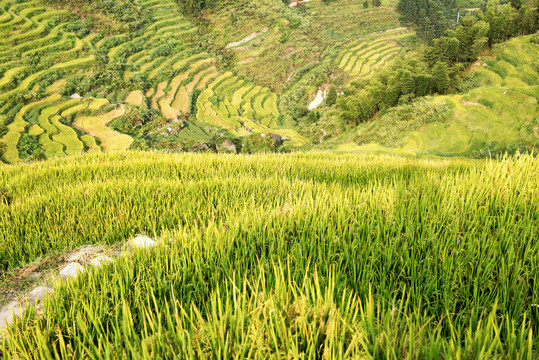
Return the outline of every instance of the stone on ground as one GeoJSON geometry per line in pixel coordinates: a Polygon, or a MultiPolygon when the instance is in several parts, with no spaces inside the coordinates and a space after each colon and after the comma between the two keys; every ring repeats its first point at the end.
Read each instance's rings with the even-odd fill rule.
{"type": "Polygon", "coordinates": [[[39,286],[32,290],[25,298],[29,301],[41,301],[45,295],[54,291],[50,288],[48,288],[43,286],[39,286]]]}
{"type": "Polygon", "coordinates": [[[90,261],[90,265],[96,267],[100,267],[101,265],[109,263],[113,261],[109,256],[103,255],[101,255],[95,258],[90,261]]]}
{"type": "Polygon", "coordinates": [[[156,242],[147,236],[143,235],[139,235],[133,239],[129,242],[129,245],[133,248],[150,248],[156,246],[157,244],[156,242]]]}
{"type": "Polygon", "coordinates": [[[14,313],[15,317],[19,317],[21,313],[22,313],[24,309],[20,303],[16,302],[11,302],[0,310],[0,330],[3,329],[11,324],[13,318],[12,316],[14,313]]]}
{"type": "Polygon", "coordinates": [[[219,152],[223,152],[236,153],[237,151],[235,144],[231,141],[230,140],[226,140],[222,142],[222,144],[218,147],[219,152]]]}
{"type": "Polygon", "coordinates": [[[75,262],[71,262],[60,271],[60,275],[65,278],[76,278],[80,271],[80,273],[84,272],[84,268],[79,263],[75,262]]]}

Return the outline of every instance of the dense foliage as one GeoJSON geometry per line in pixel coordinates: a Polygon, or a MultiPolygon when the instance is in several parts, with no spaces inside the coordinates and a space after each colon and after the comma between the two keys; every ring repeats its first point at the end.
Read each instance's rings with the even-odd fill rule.
{"type": "Polygon", "coordinates": [[[397,8],[401,16],[402,23],[416,28],[418,36],[428,41],[443,35],[447,29],[451,27],[457,21],[457,4],[456,0],[399,0],[397,8]]]}
{"type": "Polygon", "coordinates": [[[182,9],[184,14],[191,17],[201,17],[201,11],[207,8],[210,8],[219,2],[216,0],[177,0],[178,4],[182,9]]]}
{"type": "Polygon", "coordinates": [[[490,45],[507,39],[512,36],[533,33],[537,28],[537,9],[528,9],[522,6],[519,11],[507,4],[501,6],[497,0],[490,0],[485,13],[480,12],[474,15],[468,15],[459,22],[454,29],[447,30],[446,35],[433,40],[432,46],[425,46],[416,54],[406,54],[401,56],[392,64],[380,72],[367,82],[354,82],[346,91],[347,96],[339,98],[339,106],[342,111],[341,116],[352,125],[371,119],[379,110],[407,102],[414,98],[436,93],[443,94],[458,86],[464,71],[490,45]]]}
{"type": "MultiPolygon", "coordinates": [[[[121,31],[133,31],[142,27],[148,20],[151,14],[143,11],[135,2],[127,0],[94,0],[90,2],[86,0],[44,0],[47,4],[67,8],[76,9],[79,13],[84,14],[85,20],[83,26],[95,27],[105,32],[112,30],[121,31]]],[[[69,31],[74,31],[74,28],[70,28],[69,31]]]]}

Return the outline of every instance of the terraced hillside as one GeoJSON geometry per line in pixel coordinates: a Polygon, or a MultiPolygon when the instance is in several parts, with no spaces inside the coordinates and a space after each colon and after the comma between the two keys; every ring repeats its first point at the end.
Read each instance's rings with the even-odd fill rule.
{"type": "Polygon", "coordinates": [[[353,77],[368,77],[373,74],[375,69],[386,64],[391,61],[400,50],[400,46],[398,45],[397,41],[413,35],[413,33],[404,28],[395,28],[370,35],[365,37],[361,37],[347,44],[336,59],[336,63],[338,67],[353,77]]]}
{"type": "Polygon", "coordinates": [[[526,36],[513,39],[505,43],[496,45],[493,49],[491,55],[483,57],[473,65],[472,70],[479,75],[483,86],[461,94],[434,97],[431,102],[439,104],[447,104],[452,110],[453,115],[444,123],[436,122],[424,126],[418,131],[412,133],[403,140],[405,148],[412,151],[422,153],[477,155],[487,155],[489,151],[496,152],[513,151],[517,148],[532,150],[539,148],[539,47],[530,42],[531,36],[526,36]]]}
{"type": "MultiPolygon", "coordinates": [[[[105,37],[98,33],[93,33],[77,15],[65,9],[51,9],[36,1],[20,1],[0,0],[0,53],[0,141],[8,147],[3,160],[13,163],[37,156],[51,158],[89,151],[114,151],[128,148],[134,140],[106,126],[110,121],[127,113],[132,106],[149,107],[161,114],[164,121],[171,123],[187,119],[191,110],[191,98],[194,91],[202,91],[222,75],[215,58],[193,45],[193,36],[198,30],[183,16],[174,0],[141,0],[136,3],[148,18],[145,26],[137,31],[119,33],[105,37]]],[[[264,98],[254,98],[252,106],[257,109],[256,118],[260,125],[253,124],[253,132],[289,133],[283,130],[274,131],[279,115],[277,95],[269,93],[266,88],[264,98]]],[[[198,117],[242,135],[249,133],[234,131],[233,112],[217,111],[210,116],[204,112],[198,117]]],[[[238,88],[244,83],[232,77],[227,84],[238,88]]],[[[299,136],[292,132],[295,144],[301,144],[299,136]]],[[[241,104],[247,104],[251,99],[240,99],[241,104]]]]}
{"type": "Polygon", "coordinates": [[[322,0],[314,0],[304,3],[300,6],[290,7],[280,1],[262,0],[255,2],[247,0],[237,0],[232,7],[224,1],[208,14],[211,32],[215,34],[217,43],[223,47],[227,46],[235,56],[238,75],[254,79],[260,85],[266,86],[278,91],[286,92],[289,86],[307,76],[325,62],[329,54],[330,61],[334,56],[333,52],[343,44],[364,35],[397,27],[399,26],[398,15],[395,9],[396,1],[392,0],[382,1],[381,7],[364,7],[363,2],[355,0],[341,0],[328,3],[322,0]]]}
{"type": "Polygon", "coordinates": [[[213,124],[224,128],[237,135],[249,135],[253,133],[275,133],[283,137],[288,137],[293,145],[302,145],[307,141],[294,130],[277,130],[279,118],[278,101],[277,95],[266,88],[242,80],[235,76],[230,71],[216,78],[200,95],[197,102],[197,118],[202,122],[213,124]]]}

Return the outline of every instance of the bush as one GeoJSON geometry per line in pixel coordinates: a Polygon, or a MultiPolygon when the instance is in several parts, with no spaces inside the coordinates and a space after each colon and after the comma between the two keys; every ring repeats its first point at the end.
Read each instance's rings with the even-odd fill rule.
{"type": "Polygon", "coordinates": [[[255,134],[247,136],[241,138],[241,146],[240,148],[242,153],[250,154],[254,153],[269,152],[273,151],[275,144],[273,140],[269,137],[264,137],[259,134],[255,134]]]}
{"type": "Polygon", "coordinates": [[[492,101],[482,98],[478,100],[478,104],[479,103],[485,106],[485,107],[489,107],[490,108],[494,106],[494,102],[492,102],[492,101]]]}
{"type": "Polygon", "coordinates": [[[165,123],[166,121],[157,111],[143,106],[130,106],[125,114],[113,120],[108,125],[118,131],[138,137],[144,136],[153,131],[165,123]]]}
{"type": "Polygon", "coordinates": [[[6,144],[2,143],[0,143],[0,160],[2,160],[7,148],[6,144]]]}
{"type": "Polygon", "coordinates": [[[42,153],[42,149],[37,136],[31,135],[24,132],[21,137],[17,146],[19,153],[19,158],[26,160],[42,160],[44,156],[42,153]]]}
{"type": "Polygon", "coordinates": [[[326,105],[328,106],[332,106],[336,103],[337,97],[337,92],[336,87],[332,85],[329,90],[327,96],[326,101],[326,105]]]}
{"type": "Polygon", "coordinates": [[[201,90],[200,89],[196,89],[192,92],[190,100],[190,115],[192,118],[196,118],[197,112],[197,100],[201,92],[201,90]]]}
{"type": "Polygon", "coordinates": [[[320,118],[320,114],[318,111],[314,110],[310,112],[309,113],[307,116],[307,122],[312,124],[313,123],[317,123],[320,118]]]}

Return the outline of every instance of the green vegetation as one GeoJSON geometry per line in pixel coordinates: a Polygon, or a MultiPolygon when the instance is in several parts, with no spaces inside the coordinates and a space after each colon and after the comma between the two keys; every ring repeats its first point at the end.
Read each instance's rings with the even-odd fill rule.
{"type": "Polygon", "coordinates": [[[357,127],[354,141],[359,144],[378,143],[388,147],[405,149],[414,153],[425,154],[476,156],[493,156],[504,153],[531,152],[539,147],[539,134],[537,127],[539,74],[537,64],[539,57],[539,48],[530,42],[531,36],[527,36],[513,39],[503,44],[496,45],[488,56],[481,57],[473,66],[468,81],[482,84],[462,94],[458,94],[428,97],[407,105],[402,105],[383,113],[375,120],[357,127]],[[515,66],[506,60],[519,59],[515,66]]]}
{"type": "Polygon", "coordinates": [[[382,66],[391,61],[395,54],[399,52],[399,47],[396,41],[412,36],[410,32],[403,28],[399,28],[368,36],[364,38],[360,38],[346,45],[345,50],[343,50],[337,59],[338,67],[347,73],[354,77],[366,78],[373,74],[373,70],[377,67],[382,66]]]}
{"type": "Polygon", "coordinates": [[[208,88],[199,94],[197,101],[197,109],[196,116],[199,121],[219,126],[227,130],[234,135],[249,135],[253,133],[273,133],[289,137],[293,145],[303,145],[307,141],[294,130],[275,130],[279,113],[277,106],[277,96],[268,89],[248,83],[234,76],[230,73],[225,73],[210,84],[208,88]]]}
{"type": "Polygon", "coordinates": [[[7,303],[36,283],[35,272],[61,266],[69,251],[94,243],[119,256],[110,264],[84,272],[72,281],[59,281],[42,303],[30,304],[24,314],[4,331],[0,329],[0,358],[151,359],[169,358],[388,359],[539,359],[539,246],[537,240],[539,217],[539,48],[537,4],[532,0],[457,0],[314,0],[310,1],[256,0],[0,0],[0,304],[7,303]],[[128,249],[124,243],[139,233],[156,238],[158,245],[145,251],[128,249]]]}
{"type": "MultiPolygon", "coordinates": [[[[222,63],[217,52],[211,54],[205,51],[196,34],[199,30],[181,13],[186,11],[172,0],[126,2],[122,0],[87,2],[72,0],[48,1],[45,5],[37,1],[14,2],[2,0],[0,4],[0,34],[5,35],[0,41],[0,140],[4,161],[11,163],[33,159],[25,149],[22,156],[17,149],[26,148],[26,144],[17,144],[24,135],[38,136],[40,147],[47,158],[76,154],[92,149],[122,149],[132,143],[145,143],[159,148],[162,144],[148,138],[155,129],[164,125],[163,118],[171,126],[178,121],[197,121],[190,105],[194,93],[200,93],[221,74],[222,63]],[[151,124],[142,131],[123,126],[117,127],[135,138],[130,140],[124,136],[116,136],[107,124],[118,115],[113,109],[122,107],[125,103],[144,108],[152,117],[146,120],[151,124]],[[59,115],[64,105],[72,108],[67,117],[59,115]],[[99,105],[93,101],[97,99],[107,100],[99,105]],[[40,108],[44,102],[50,103],[50,107],[40,108]],[[77,14],[66,9],[76,9],[77,14]],[[86,106],[93,102],[96,107],[86,106]]],[[[275,130],[280,112],[276,93],[256,101],[257,113],[264,117],[264,128],[256,128],[258,132],[293,132],[293,130],[275,130]]],[[[182,141],[201,141],[212,136],[202,131],[190,132],[193,137],[182,141]]],[[[228,113],[219,112],[212,124],[226,125],[230,122],[228,113]]],[[[297,145],[303,144],[301,140],[293,140],[297,145]]]]}
{"type": "MultiPolygon", "coordinates": [[[[522,6],[520,13],[507,4],[500,7],[498,1],[490,0],[485,13],[479,12],[475,15],[467,15],[453,30],[447,30],[446,35],[433,41],[433,45],[422,48],[419,52],[401,57],[370,80],[353,82],[345,91],[346,95],[340,99],[338,103],[341,110],[340,116],[353,126],[372,119],[378,112],[399,104],[405,104],[414,98],[434,94],[445,94],[465,85],[467,75],[465,71],[489,45],[497,43],[517,34],[526,34],[534,31],[538,25],[535,18],[538,9],[528,10],[522,6]]],[[[510,52],[499,54],[504,65],[493,66],[492,70],[498,73],[504,79],[508,70],[503,66],[519,67],[522,61],[513,55],[517,52],[522,51],[524,58],[532,59],[537,56],[537,51],[527,46],[525,50],[515,49],[511,55],[510,52]]],[[[520,113],[516,123],[528,122],[529,116],[534,117],[537,111],[537,102],[532,90],[525,92],[530,99],[525,113],[520,113]]],[[[527,72],[521,73],[524,79],[510,85],[519,87],[537,84],[538,72],[530,68],[527,72]]],[[[347,72],[354,68],[355,60],[345,50],[340,64],[347,72]]],[[[453,149],[449,153],[458,154],[467,153],[469,149],[453,149]]],[[[482,101],[488,101],[492,108],[491,100],[487,98],[482,101]]],[[[373,53],[367,47],[366,54],[373,53]]],[[[508,82],[502,81],[502,86],[506,86],[508,82]]],[[[529,43],[529,37],[524,41],[529,43]]],[[[526,138],[526,144],[531,142],[526,138]]]]}
{"type": "Polygon", "coordinates": [[[1,345],[5,357],[115,358],[120,353],[130,358],[165,358],[171,356],[255,358],[271,356],[317,358],[491,358],[534,359],[538,354],[536,298],[539,294],[537,228],[539,220],[538,159],[530,156],[481,161],[401,158],[392,156],[329,154],[257,155],[253,156],[137,153],[88,155],[26,165],[0,166],[0,188],[10,201],[0,203],[0,262],[3,269],[24,265],[41,257],[88,243],[119,244],[139,232],[162,237],[164,241],[149,254],[141,250],[101,269],[86,272],[73,281],[62,285],[44,302],[42,312],[29,311],[9,330],[1,345]]]}
{"type": "MultiPolygon", "coordinates": [[[[292,6],[277,0],[263,0],[255,4],[246,0],[176,2],[172,0],[141,0],[127,4],[123,0],[99,1],[92,5],[76,0],[64,0],[44,3],[40,0],[17,2],[1,0],[0,33],[6,36],[0,41],[0,141],[3,145],[3,161],[10,163],[33,160],[20,141],[25,134],[37,136],[42,156],[49,158],[95,151],[126,148],[184,150],[199,146],[213,148],[214,138],[222,134],[229,138],[273,133],[289,139],[285,143],[298,148],[315,144],[339,145],[344,141],[363,143],[370,138],[370,131],[358,137],[356,126],[382,116],[392,107],[408,104],[423,96],[461,92],[483,83],[467,76],[467,69],[486,48],[512,36],[530,33],[537,29],[536,10],[527,2],[518,8],[491,2],[481,11],[461,18],[458,25],[432,41],[432,46],[424,47],[410,30],[399,26],[396,1],[377,2],[366,8],[360,2],[349,0],[325,1],[317,0],[292,6]],[[143,126],[124,120],[136,108],[148,115],[143,126]],[[331,98],[317,102],[321,107],[311,114],[306,107],[321,90],[331,98]],[[176,129],[177,133],[167,135],[162,129],[176,129]]],[[[462,150],[458,154],[485,154],[484,148],[515,149],[514,144],[494,145],[489,141],[481,150],[462,150]]],[[[496,108],[496,100],[486,92],[472,101],[491,109],[496,108]]],[[[405,144],[402,138],[411,135],[409,131],[398,130],[386,143],[405,144]]],[[[518,68],[521,59],[504,53],[506,63],[518,68]]],[[[531,85],[535,81],[533,67],[522,80],[531,85]]],[[[504,77],[507,70],[498,65],[492,70],[504,77]]],[[[395,126],[393,129],[419,129],[415,126],[395,126]]],[[[379,129],[383,121],[370,127],[379,129]]],[[[535,141],[531,136],[525,144],[531,144],[535,141]]]]}

